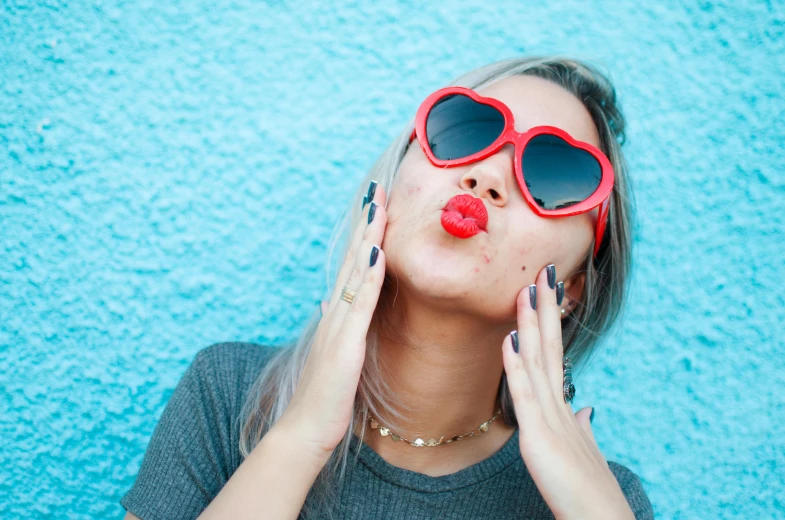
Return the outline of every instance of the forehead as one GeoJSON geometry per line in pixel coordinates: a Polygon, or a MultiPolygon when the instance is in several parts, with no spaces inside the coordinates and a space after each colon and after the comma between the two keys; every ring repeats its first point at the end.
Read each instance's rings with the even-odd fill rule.
{"type": "Polygon", "coordinates": [[[546,79],[529,75],[515,75],[503,79],[476,91],[483,96],[497,99],[507,105],[513,114],[516,131],[523,132],[535,126],[546,125],[555,126],[567,132],[574,138],[599,147],[599,136],[590,114],[582,102],[564,88],[546,79]]]}

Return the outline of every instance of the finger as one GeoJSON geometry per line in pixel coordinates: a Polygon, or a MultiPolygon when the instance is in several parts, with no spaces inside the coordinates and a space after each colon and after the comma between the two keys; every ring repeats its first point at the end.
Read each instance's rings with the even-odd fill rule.
{"type": "Polygon", "coordinates": [[[591,439],[596,443],[593,434],[591,427],[591,416],[593,408],[590,405],[589,407],[585,407],[575,413],[575,417],[578,423],[591,439]]]}
{"type": "MultiPolygon", "coordinates": [[[[368,215],[371,208],[371,203],[365,205],[357,218],[349,247],[346,252],[342,265],[336,278],[332,293],[330,297],[326,314],[332,311],[337,305],[340,299],[341,292],[348,281],[353,269],[356,264],[356,259],[359,254],[359,249],[362,242],[365,231],[368,226],[368,215]]],[[[386,207],[386,194],[383,188],[376,183],[376,181],[371,181],[372,189],[369,186],[369,190],[373,192],[373,201],[380,205],[375,209],[378,212],[379,207],[386,207]]],[[[375,213],[372,224],[376,224],[378,217],[375,213]]]]}
{"type": "Polygon", "coordinates": [[[524,366],[523,358],[520,354],[520,336],[518,335],[519,352],[517,354],[513,347],[513,337],[518,331],[514,331],[505,337],[502,347],[504,368],[508,389],[513,401],[516,416],[522,435],[530,436],[534,432],[538,432],[539,428],[546,424],[542,409],[527,372],[524,366]]]}
{"type": "MultiPolygon", "coordinates": [[[[335,308],[340,294],[350,275],[351,270],[355,264],[354,260],[357,255],[364,231],[367,226],[367,221],[370,205],[365,203],[366,198],[364,193],[363,200],[363,206],[361,207],[359,216],[353,217],[354,227],[349,244],[344,257],[343,262],[337,276],[333,291],[329,300],[328,308],[328,312],[335,308]]],[[[379,191],[376,181],[371,180],[369,186],[368,191],[373,191],[376,199],[375,191],[379,191]]],[[[355,215],[354,210],[351,215],[355,215]]]]}
{"type": "Polygon", "coordinates": [[[339,334],[343,339],[342,343],[355,344],[365,341],[372,317],[376,308],[384,278],[386,265],[384,252],[375,243],[367,250],[362,247],[362,251],[368,253],[367,259],[368,267],[364,272],[364,278],[351,304],[348,309],[339,334]]]}
{"type": "MultiPolygon", "coordinates": [[[[373,210],[373,218],[371,223],[367,225],[363,233],[358,253],[355,257],[353,267],[344,286],[357,293],[362,287],[364,276],[370,265],[370,254],[375,243],[378,247],[382,242],[387,220],[387,215],[385,209],[374,201],[367,206],[373,210]]],[[[337,287],[338,293],[335,304],[336,306],[331,316],[335,316],[335,323],[341,323],[346,317],[352,304],[340,297],[343,286],[337,287]]]]}
{"type": "Polygon", "coordinates": [[[564,381],[563,358],[563,347],[561,325],[561,312],[556,300],[556,269],[554,264],[549,264],[538,274],[536,282],[537,288],[536,310],[538,318],[542,349],[545,361],[547,378],[550,383],[556,403],[563,403],[571,412],[571,407],[565,402],[563,388],[564,381]],[[552,289],[549,282],[553,283],[552,289]]]}
{"type": "Polygon", "coordinates": [[[537,292],[537,284],[535,283],[521,290],[517,299],[518,313],[518,321],[519,353],[523,360],[523,365],[531,382],[534,391],[543,409],[543,413],[549,421],[556,418],[556,408],[553,396],[553,391],[546,370],[545,358],[541,343],[541,336],[539,328],[539,320],[537,311],[532,308],[531,302],[538,303],[537,292]]]}

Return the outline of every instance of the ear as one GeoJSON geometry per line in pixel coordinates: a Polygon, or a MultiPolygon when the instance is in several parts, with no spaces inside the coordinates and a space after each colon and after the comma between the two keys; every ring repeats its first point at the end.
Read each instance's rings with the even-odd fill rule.
{"type": "Polygon", "coordinates": [[[564,297],[562,303],[562,307],[566,311],[562,314],[562,318],[566,317],[575,307],[575,302],[580,301],[581,300],[585,285],[586,274],[584,271],[576,273],[564,281],[564,297]]]}

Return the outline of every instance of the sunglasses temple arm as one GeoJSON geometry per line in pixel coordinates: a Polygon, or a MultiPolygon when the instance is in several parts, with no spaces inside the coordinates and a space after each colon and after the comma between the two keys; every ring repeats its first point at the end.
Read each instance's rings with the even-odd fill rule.
{"type": "Polygon", "coordinates": [[[597,226],[594,250],[594,258],[597,255],[603,238],[607,223],[609,213],[610,193],[602,203],[599,208],[597,226]]]}
{"type": "Polygon", "coordinates": [[[415,139],[416,135],[416,128],[412,133],[409,139],[409,145],[415,139]]]}

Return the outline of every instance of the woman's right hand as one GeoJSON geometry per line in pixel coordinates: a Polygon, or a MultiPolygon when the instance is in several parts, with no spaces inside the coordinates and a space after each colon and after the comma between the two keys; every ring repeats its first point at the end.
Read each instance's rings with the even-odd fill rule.
{"type": "Polygon", "coordinates": [[[371,203],[367,204],[353,233],[351,242],[329,301],[322,308],[323,315],[319,324],[299,382],[289,405],[274,427],[283,428],[292,439],[325,463],[346,433],[350,423],[357,390],[366,352],[366,338],[371,319],[375,310],[385,274],[385,254],[379,247],[374,266],[370,265],[373,248],[381,246],[387,222],[386,207],[386,193],[376,184],[371,203]],[[357,293],[351,304],[340,297],[344,286],[357,293]],[[368,224],[368,214],[373,208],[373,220],[368,224]]]}

